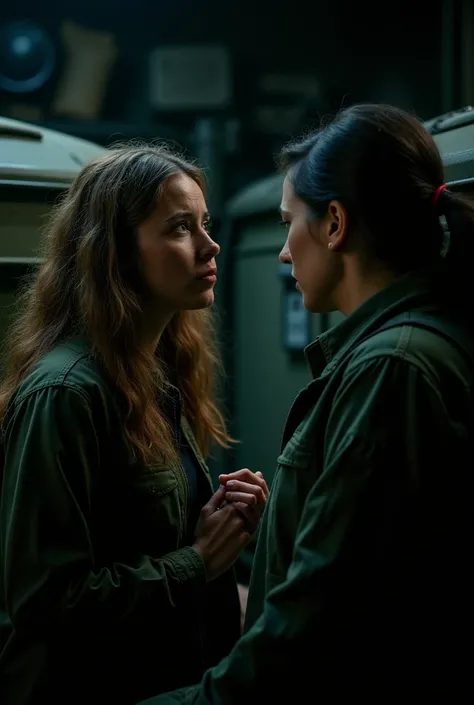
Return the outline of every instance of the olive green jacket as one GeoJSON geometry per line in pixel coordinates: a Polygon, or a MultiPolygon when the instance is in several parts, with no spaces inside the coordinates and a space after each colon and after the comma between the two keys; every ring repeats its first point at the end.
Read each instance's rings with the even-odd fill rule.
{"type": "MultiPolygon", "coordinates": [[[[188,482],[180,463],[166,468],[158,464],[146,467],[138,461],[124,435],[124,404],[91,355],[88,342],[77,338],[55,348],[36,365],[15,394],[3,424],[2,452],[3,478],[0,501],[0,698],[2,705],[35,705],[40,702],[95,703],[132,703],[156,693],[198,681],[205,669],[228,653],[240,634],[238,595],[232,571],[207,585],[203,561],[190,544],[194,527],[187,525],[188,482]]],[[[212,494],[210,475],[185,419],[181,426],[197,462],[205,501],[212,494]]]]}
{"type": "MultiPolygon", "coordinates": [[[[313,378],[297,398],[287,418],[277,470],[259,538],[251,581],[245,633],[228,657],[207,672],[199,685],[151,699],[148,705],[243,705],[249,703],[375,703],[432,702],[435,695],[453,703],[471,672],[468,643],[472,624],[472,434],[474,362],[450,336],[409,323],[381,330],[398,315],[426,313],[448,328],[456,323],[439,308],[427,284],[416,277],[403,277],[369,300],[343,322],[320,337],[306,351],[313,378]]],[[[454,325],[462,338],[466,331],[454,325]]]]}

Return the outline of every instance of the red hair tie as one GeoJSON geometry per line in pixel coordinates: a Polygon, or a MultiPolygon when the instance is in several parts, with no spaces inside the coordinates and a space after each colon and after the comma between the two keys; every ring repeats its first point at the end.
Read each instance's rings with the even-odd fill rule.
{"type": "Polygon", "coordinates": [[[439,197],[442,191],[443,191],[447,188],[446,184],[441,184],[436,190],[433,196],[433,204],[434,208],[436,208],[438,203],[439,197]]]}

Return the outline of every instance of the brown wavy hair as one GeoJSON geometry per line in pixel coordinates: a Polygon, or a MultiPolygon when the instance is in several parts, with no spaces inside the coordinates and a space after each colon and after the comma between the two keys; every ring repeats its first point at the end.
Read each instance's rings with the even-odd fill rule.
{"type": "Polygon", "coordinates": [[[177,173],[186,173],[205,191],[205,181],[201,169],[166,146],[132,144],[114,147],[84,167],[54,212],[45,233],[43,262],[33,281],[22,294],[23,304],[11,330],[6,347],[5,374],[0,387],[0,419],[4,418],[8,404],[18,386],[38,360],[61,341],[79,333],[85,333],[92,342],[94,354],[110,378],[114,380],[126,403],[125,429],[127,438],[145,463],[159,457],[165,462],[176,460],[177,452],[170,427],[155,400],[160,393],[165,393],[166,379],[165,358],[178,373],[178,385],[183,399],[183,412],[190,424],[202,453],[207,456],[212,441],[226,448],[231,440],[222,415],[213,399],[215,378],[221,364],[210,310],[182,311],[177,313],[165,330],[155,353],[145,349],[140,342],[144,297],[143,282],[139,274],[136,228],[152,214],[169,177],[177,173]]]}

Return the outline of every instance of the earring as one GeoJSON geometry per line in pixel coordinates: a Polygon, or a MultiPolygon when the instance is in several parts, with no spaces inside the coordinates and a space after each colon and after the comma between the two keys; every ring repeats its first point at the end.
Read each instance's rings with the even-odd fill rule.
{"type": "Polygon", "coordinates": [[[328,244],[328,249],[332,249],[333,247],[333,243],[331,242],[329,243],[328,244]]]}

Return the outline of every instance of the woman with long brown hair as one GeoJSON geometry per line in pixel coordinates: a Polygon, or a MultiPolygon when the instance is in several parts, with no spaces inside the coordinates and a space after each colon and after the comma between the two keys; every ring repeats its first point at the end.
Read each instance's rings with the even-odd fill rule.
{"type": "Polygon", "coordinates": [[[230,440],[212,393],[218,359],[210,313],[219,247],[210,236],[202,173],[196,166],[166,148],[151,146],[116,147],[84,168],[57,209],[46,233],[44,261],[30,289],[9,341],[6,373],[0,391],[0,416],[2,427],[2,482],[0,504],[0,688],[4,705],[29,705],[66,699],[68,703],[132,703],[152,694],[198,681],[205,669],[229,652],[239,634],[239,601],[231,566],[255,529],[269,492],[261,475],[241,470],[228,497],[224,485],[214,495],[204,458],[213,442],[226,446],[230,440]]]}

